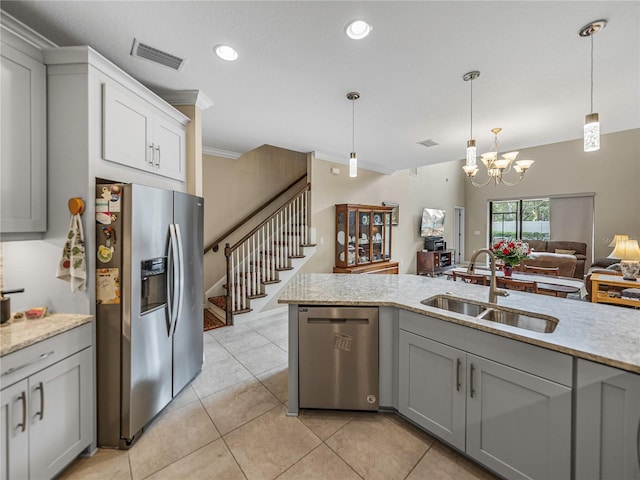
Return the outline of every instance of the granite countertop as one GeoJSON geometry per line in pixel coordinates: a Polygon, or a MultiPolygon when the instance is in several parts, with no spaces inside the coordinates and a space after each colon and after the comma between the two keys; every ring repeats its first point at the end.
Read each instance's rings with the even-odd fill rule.
{"type": "Polygon", "coordinates": [[[19,319],[13,318],[0,326],[0,357],[4,356],[11,353],[89,322],[92,320],[93,316],[84,314],[73,314],[53,313],[45,316],[44,318],[31,320],[25,318],[19,319]]]}
{"type": "Polygon", "coordinates": [[[279,303],[312,305],[316,304],[389,306],[415,312],[473,328],[630,371],[640,374],[640,311],[634,309],[514,291],[507,297],[499,297],[498,305],[510,308],[545,314],[557,318],[559,322],[553,333],[540,333],[476,318],[423,305],[420,301],[439,294],[449,293],[455,296],[487,303],[489,287],[409,274],[388,275],[298,274],[286,286],[278,299],[279,303]]]}

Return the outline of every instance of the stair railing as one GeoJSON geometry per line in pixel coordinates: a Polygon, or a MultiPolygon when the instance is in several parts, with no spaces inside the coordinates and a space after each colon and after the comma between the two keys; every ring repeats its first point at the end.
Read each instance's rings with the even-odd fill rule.
{"type": "Polygon", "coordinates": [[[204,248],[204,254],[210,251],[217,252],[219,248],[219,244],[226,238],[228,237],[239,229],[249,221],[292,188],[308,175],[305,173],[297,179],[281,190],[266,201],[263,204],[247,215],[213,241],[204,248]]]}
{"type": "Polygon", "coordinates": [[[304,257],[302,247],[310,245],[308,228],[310,184],[308,183],[294,193],[293,197],[233,245],[227,243],[224,250],[226,259],[226,325],[233,325],[233,315],[250,311],[250,300],[266,296],[263,285],[279,282],[278,271],[291,270],[290,259],[304,257]]]}

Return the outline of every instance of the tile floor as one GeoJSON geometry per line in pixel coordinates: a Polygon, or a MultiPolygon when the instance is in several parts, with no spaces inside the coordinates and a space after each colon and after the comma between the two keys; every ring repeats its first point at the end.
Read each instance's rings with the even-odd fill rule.
{"type": "Polygon", "coordinates": [[[287,389],[287,321],[285,309],[279,309],[277,314],[234,326],[217,329],[204,333],[205,362],[201,373],[151,424],[135,445],[128,451],[101,449],[93,457],[77,459],[60,475],[61,479],[181,479],[265,480],[320,479],[403,479],[412,480],[435,479],[494,479],[492,475],[392,413],[383,414],[329,411],[302,411],[299,417],[286,417],[287,389]]]}

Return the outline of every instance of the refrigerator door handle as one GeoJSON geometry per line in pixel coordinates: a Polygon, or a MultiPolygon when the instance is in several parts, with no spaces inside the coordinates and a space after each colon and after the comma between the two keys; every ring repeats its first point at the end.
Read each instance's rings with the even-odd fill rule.
{"type": "Polygon", "coordinates": [[[178,244],[178,237],[174,223],[169,225],[170,239],[169,245],[170,251],[171,280],[172,284],[169,296],[169,303],[170,321],[168,335],[172,336],[174,331],[178,316],[179,300],[181,296],[181,292],[179,292],[180,278],[176,270],[180,268],[180,264],[178,244]]]}
{"type": "Polygon", "coordinates": [[[178,321],[181,315],[184,295],[184,256],[182,238],[180,226],[179,224],[174,224],[175,234],[177,241],[178,267],[178,293],[176,313],[173,323],[173,328],[171,332],[172,336],[175,332],[178,321]]]}

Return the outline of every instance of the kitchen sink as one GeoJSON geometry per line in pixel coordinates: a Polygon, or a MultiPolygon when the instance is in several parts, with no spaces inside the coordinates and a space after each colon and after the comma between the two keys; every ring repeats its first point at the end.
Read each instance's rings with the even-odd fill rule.
{"type": "Polygon", "coordinates": [[[466,301],[458,298],[445,295],[438,295],[421,301],[422,304],[433,307],[482,319],[541,333],[552,333],[555,329],[559,321],[558,319],[550,316],[500,307],[496,306],[498,305],[466,301]]]}
{"type": "Polygon", "coordinates": [[[458,313],[475,317],[479,315],[487,309],[487,307],[480,304],[473,303],[446,296],[436,296],[431,298],[421,301],[425,305],[458,313]]]}
{"type": "Polygon", "coordinates": [[[482,319],[504,324],[542,333],[551,333],[555,330],[558,320],[552,317],[534,315],[508,310],[492,308],[488,308],[476,317],[482,319]]]}

